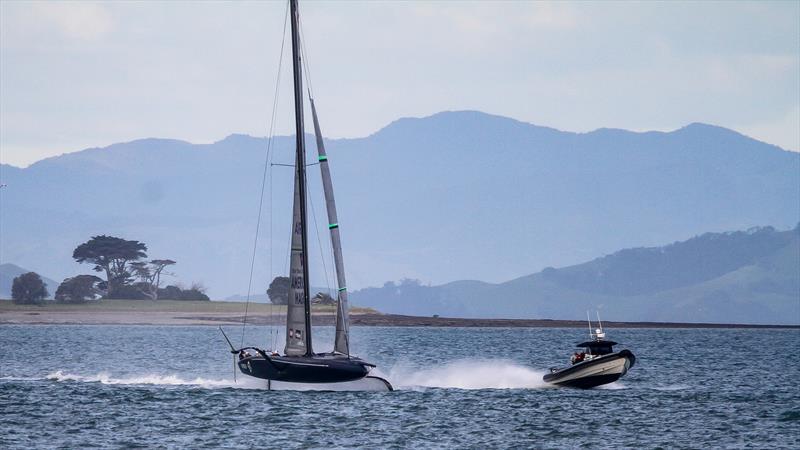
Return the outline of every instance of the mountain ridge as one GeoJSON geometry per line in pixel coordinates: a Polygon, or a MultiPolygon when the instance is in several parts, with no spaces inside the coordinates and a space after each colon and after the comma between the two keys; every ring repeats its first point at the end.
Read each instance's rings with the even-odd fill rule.
{"type": "MultiPolygon", "coordinates": [[[[574,264],[621,249],[682,240],[709,230],[742,229],[767,222],[783,229],[800,221],[800,155],[712,126],[688,126],[672,132],[636,132],[570,133],[487,114],[466,111],[445,113],[404,122],[393,131],[361,138],[325,140],[336,193],[350,288],[380,286],[386,279],[415,278],[438,284],[453,280],[472,279],[501,282],[546,268],[574,264]]],[[[247,277],[241,274],[249,268],[267,139],[236,134],[211,144],[195,144],[173,139],[145,139],[54,157],[22,169],[3,169],[3,258],[62,278],[86,271],[69,258],[73,249],[94,234],[110,234],[147,243],[152,257],[176,259],[180,279],[202,281],[217,299],[246,290],[247,277]]],[[[292,173],[289,168],[272,167],[263,220],[273,210],[274,254],[283,254],[290,215],[292,173]]],[[[255,275],[262,288],[282,269],[280,256],[274,256],[271,272],[263,233],[255,275]]],[[[308,179],[321,236],[325,236],[319,175],[313,168],[308,179]]],[[[277,136],[272,143],[273,163],[292,162],[293,137],[277,136]]],[[[315,266],[311,276],[319,280],[323,270],[315,266]]]]}
{"type": "MultiPolygon", "coordinates": [[[[371,138],[395,127],[421,123],[430,119],[434,120],[464,116],[473,116],[512,123],[520,127],[529,127],[535,130],[560,133],[575,136],[598,135],[609,132],[633,135],[670,135],[699,129],[721,131],[725,134],[730,134],[768,145],[785,152],[798,153],[779,146],[765,142],[726,127],[702,122],[693,122],[670,131],[650,130],[638,131],[621,128],[602,127],[584,132],[577,132],[531,123],[505,116],[487,113],[475,110],[445,110],[427,116],[417,117],[411,116],[398,118],[372,133],[362,137],[350,137],[330,139],[325,139],[332,141],[351,141],[371,138]]],[[[134,145],[135,146],[146,143],[173,143],[198,146],[219,144],[243,139],[248,140],[261,141],[266,140],[266,136],[255,136],[244,133],[232,133],[210,144],[194,143],[183,138],[160,137],[151,137],[141,138],[78,150],[71,151],[41,159],[32,163],[26,167],[20,167],[5,163],[0,163],[4,167],[23,170],[41,162],[61,158],[70,154],[108,150],[113,147],[134,145]]],[[[294,134],[287,135],[276,135],[274,139],[293,139],[294,134]]],[[[313,138],[313,134],[306,133],[306,138],[310,143],[313,138]]]]}
{"type": "MultiPolygon", "coordinates": [[[[456,281],[437,286],[425,286],[414,280],[402,280],[398,283],[385,283],[382,288],[367,288],[353,292],[350,298],[354,304],[375,308],[385,313],[428,316],[435,315],[450,317],[524,319],[558,319],[579,317],[587,310],[601,309],[607,318],[615,320],[642,321],[772,324],[800,324],[800,225],[791,230],[777,231],[770,226],[752,230],[722,233],[705,233],[685,241],[644,249],[625,249],[577,265],[558,268],[549,267],[542,271],[496,284],[473,281],[456,281]],[[636,250],[660,253],[688,270],[701,272],[729,257],[732,249],[742,257],[738,263],[699,279],[678,280],[641,292],[611,292],[588,288],[568,276],[560,279],[556,274],[586,271],[596,280],[607,276],[608,258],[628,260],[624,272],[627,282],[637,283],[642,274],[640,268],[647,264],[636,250]],[[715,240],[727,240],[724,246],[715,245],[715,240]],[[691,255],[689,264],[685,257],[691,255]]],[[[644,267],[655,274],[666,272],[662,267],[644,267]]]]}

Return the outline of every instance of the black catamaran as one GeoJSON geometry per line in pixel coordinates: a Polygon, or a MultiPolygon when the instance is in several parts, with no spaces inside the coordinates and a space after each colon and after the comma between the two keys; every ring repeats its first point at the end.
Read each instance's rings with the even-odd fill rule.
{"type": "Polygon", "coordinates": [[[313,99],[310,100],[326,205],[338,287],[334,350],[328,353],[314,353],[312,341],[311,305],[309,291],[306,171],[303,107],[302,64],[297,0],[290,0],[291,40],[292,44],[296,146],[292,234],[291,238],[290,283],[286,322],[286,342],[283,356],[273,350],[269,352],[255,347],[236,349],[231,345],[231,352],[238,355],[237,365],[243,374],[272,381],[295,383],[338,383],[368,378],[378,382],[388,390],[392,389],[391,385],[380,377],[368,376],[369,371],[376,366],[350,354],[348,303],[339,228],[328,161],[313,99]]]}

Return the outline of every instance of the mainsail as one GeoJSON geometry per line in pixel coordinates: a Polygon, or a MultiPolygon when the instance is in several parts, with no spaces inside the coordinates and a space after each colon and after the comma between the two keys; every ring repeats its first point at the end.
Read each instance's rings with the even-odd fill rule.
{"type": "Polygon", "coordinates": [[[291,6],[292,22],[291,20],[294,85],[294,99],[296,134],[296,149],[293,218],[291,246],[290,285],[287,309],[287,321],[285,355],[313,355],[311,332],[310,302],[308,281],[306,213],[305,145],[304,139],[302,74],[299,44],[298,15],[296,1],[291,1],[291,6]]]}
{"type": "Polygon", "coordinates": [[[341,244],[337,214],[329,166],[313,98],[310,101],[319,161],[322,177],[328,220],[328,225],[333,249],[334,263],[337,278],[338,294],[334,351],[340,353],[349,355],[349,313],[345,275],[344,270],[341,244]]]}
{"type": "Polygon", "coordinates": [[[290,283],[287,308],[287,322],[285,355],[303,355],[307,353],[307,345],[306,340],[311,341],[306,328],[305,312],[307,299],[305,292],[305,286],[303,248],[302,229],[304,225],[301,218],[300,204],[302,200],[300,196],[299,177],[296,170],[295,179],[292,238],[291,242],[290,283]]]}

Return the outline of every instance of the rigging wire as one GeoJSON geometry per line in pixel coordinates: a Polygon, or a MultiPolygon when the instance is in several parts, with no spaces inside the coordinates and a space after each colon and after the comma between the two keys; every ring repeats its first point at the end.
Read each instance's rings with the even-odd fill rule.
{"type": "MultiPolygon", "coordinates": [[[[262,178],[261,195],[259,205],[259,211],[253,247],[253,252],[251,260],[250,277],[248,284],[247,302],[242,327],[242,345],[243,345],[247,316],[251,292],[255,258],[262,211],[265,186],[265,181],[269,172],[270,183],[269,187],[270,203],[269,213],[270,217],[270,277],[272,276],[273,266],[273,254],[272,250],[273,232],[273,187],[272,166],[277,164],[271,162],[272,149],[275,121],[279,92],[280,76],[285,44],[286,26],[289,10],[287,4],[281,48],[273,107],[264,173],[262,178]]],[[[326,285],[328,292],[332,291],[324,252],[312,197],[308,196],[311,208],[316,237],[318,242],[326,285]]],[[[313,99],[313,86],[311,82],[310,71],[304,42],[303,27],[299,26],[301,37],[301,51],[306,62],[303,66],[309,92],[309,97],[313,99]]],[[[284,271],[288,270],[289,259],[291,252],[291,241],[287,247],[284,271]]],[[[273,350],[277,342],[277,331],[274,335],[270,330],[270,337],[273,350]]],[[[272,304],[270,304],[270,323],[274,327],[272,304]]]]}
{"type": "MultiPolygon", "coordinates": [[[[313,204],[313,200],[309,197],[312,208],[312,215],[314,215],[315,229],[317,234],[318,244],[320,247],[320,253],[323,265],[324,273],[326,281],[326,286],[329,292],[331,291],[331,284],[328,275],[330,275],[338,289],[338,280],[334,274],[335,268],[335,264],[333,254],[333,242],[328,238],[331,262],[330,266],[331,270],[329,274],[325,261],[326,257],[319,234],[319,229],[317,225],[313,204]]],[[[301,50],[304,61],[303,67],[309,98],[314,100],[314,91],[311,77],[310,58],[305,43],[304,27],[302,23],[302,14],[298,11],[298,19],[300,35],[301,36],[300,43],[301,50]]]]}
{"type": "MultiPolygon", "coordinates": [[[[305,64],[303,65],[309,97],[313,100],[314,96],[313,84],[311,78],[310,59],[305,44],[305,37],[303,32],[304,28],[302,25],[302,15],[298,12],[298,20],[301,37],[300,41],[302,54],[305,60],[305,64]]],[[[334,281],[336,289],[336,301],[337,309],[341,309],[343,306],[339,298],[338,291],[340,287],[338,284],[338,278],[335,273],[336,269],[335,264],[336,264],[334,255],[335,251],[333,247],[333,240],[329,237],[328,241],[331,259],[331,276],[334,281]]],[[[328,276],[328,270],[325,264],[325,256],[322,244],[319,237],[319,229],[316,223],[316,219],[312,199],[312,215],[314,215],[315,227],[319,243],[322,262],[326,280],[326,286],[329,292],[331,291],[330,282],[328,276]]],[[[345,338],[349,349],[349,333],[348,326],[345,322],[345,338]]]]}
{"type": "Polygon", "coordinates": [[[313,93],[314,92],[312,82],[311,84],[310,69],[310,65],[308,53],[305,46],[305,37],[303,32],[304,28],[302,25],[302,15],[298,10],[298,22],[301,39],[300,40],[302,56],[305,61],[303,67],[306,77],[309,93],[310,98],[314,98],[313,93]]]}
{"type": "Polygon", "coordinates": [[[257,220],[252,252],[251,262],[249,276],[245,312],[242,322],[242,330],[241,345],[243,348],[248,313],[251,294],[255,260],[257,251],[258,237],[259,233],[263,207],[263,203],[266,180],[270,166],[270,160],[273,142],[275,121],[279,96],[279,92],[281,72],[286,36],[286,27],[289,9],[287,4],[285,13],[283,30],[276,82],[270,126],[261,185],[257,220]]]}
{"type": "Polygon", "coordinates": [[[330,295],[331,287],[330,282],[328,277],[328,273],[327,266],[325,262],[324,248],[322,242],[316,217],[314,204],[311,196],[309,196],[309,201],[311,206],[312,216],[314,223],[315,232],[317,239],[319,247],[320,254],[320,258],[322,262],[324,275],[327,289],[330,295]]]}
{"type": "MultiPolygon", "coordinates": [[[[269,275],[268,279],[271,284],[274,279],[273,274],[273,212],[274,208],[273,205],[274,198],[273,193],[273,178],[274,176],[272,166],[270,163],[269,174],[269,205],[269,245],[270,249],[269,254],[269,275]]],[[[272,301],[268,297],[269,307],[269,350],[276,350],[276,343],[273,335],[274,325],[273,305],[272,301]]]]}

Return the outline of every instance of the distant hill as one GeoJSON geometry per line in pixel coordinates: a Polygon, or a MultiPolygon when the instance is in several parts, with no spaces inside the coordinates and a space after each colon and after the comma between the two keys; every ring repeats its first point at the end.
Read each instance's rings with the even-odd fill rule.
{"type": "MultiPolygon", "coordinates": [[[[568,266],[623,248],[655,246],[712,231],[744,229],[767,222],[779,228],[793,227],[800,219],[800,156],[721,127],[695,123],[671,132],[633,132],[606,128],[587,133],[565,132],[470,110],[397,120],[369,137],[326,141],[337,199],[349,288],[378,286],[385,280],[406,277],[437,284],[464,278],[498,282],[536,272],[547,266],[568,266]]],[[[1,245],[3,260],[37,268],[59,279],[88,271],[70,258],[74,248],[94,234],[109,234],[146,242],[151,257],[176,259],[176,279],[203,282],[214,299],[246,291],[267,140],[234,134],[214,144],[195,144],[171,139],[146,139],[76,152],[43,160],[23,169],[3,166],[1,245]]],[[[283,274],[289,232],[292,170],[274,165],[267,191],[252,292],[264,292],[273,275],[283,274]],[[271,227],[276,247],[270,265],[267,238],[271,227]]],[[[311,166],[309,181],[319,233],[327,234],[318,170],[311,166]]],[[[274,163],[292,163],[293,137],[277,137],[273,149],[274,163]]],[[[325,286],[316,237],[311,236],[312,283],[325,286]]]]}
{"type": "Polygon", "coordinates": [[[724,233],[707,233],[688,240],[660,247],[626,249],[586,263],[557,269],[547,268],[540,272],[504,283],[492,284],[473,281],[461,281],[438,286],[424,286],[409,280],[354,292],[351,297],[352,303],[389,313],[470,317],[580,319],[590,309],[599,309],[610,320],[782,324],[800,324],[800,225],[791,231],[777,231],[771,227],[724,233]]]}
{"type": "MultiPolygon", "coordinates": [[[[0,299],[11,299],[11,291],[13,283],[13,279],[20,275],[31,271],[15,265],[7,263],[5,264],[0,264],[0,299]]],[[[48,293],[50,294],[48,298],[52,298],[57,288],[60,283],[46,277],[40,273],[38,273],[47,287],[48,293]]]]}

